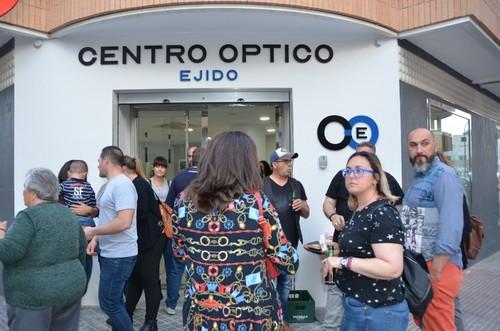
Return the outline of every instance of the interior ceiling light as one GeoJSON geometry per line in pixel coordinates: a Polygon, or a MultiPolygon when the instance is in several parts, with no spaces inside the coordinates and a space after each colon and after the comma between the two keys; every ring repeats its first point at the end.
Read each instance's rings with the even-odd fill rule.
{"type": "MultiPolygon", "coordinates": [[[[189,132],[191,132],[195,129],[191,128],[188,128],[187,131],[189,132]]],[[[186,129],[183,130],[186,131],[186,129]]]]}
{"type": "Polygon", "coordinates": [[[258,119],[261,121],[269,121],[270,119],[270,117],[268,116],[262,116],[258,119]]]}
{"type": "Polygon", "coordinates": [[[254,107],[254,105],[253,104],[237,102],[238,103],[233,103],[226,105],[229,107],[254,107]]]}
{"type": "Polygon", "coordinates": [[[277,130],[273,128],[269,128],[265,130],[270,133],[273,133],[277,130]]]}

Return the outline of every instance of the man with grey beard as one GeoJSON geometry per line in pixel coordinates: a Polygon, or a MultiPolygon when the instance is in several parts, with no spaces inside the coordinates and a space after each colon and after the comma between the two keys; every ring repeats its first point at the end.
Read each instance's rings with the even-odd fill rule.
{"type": "Polygon", "coordinates": [[[461,182],[455,170],[440,161],[436,154],[437,150],[436,143],[432,134],[428,129],[418,128],[409,133],[407,139],[409,159],[416,173],[415,177],[404,197],[401,217],[405,233],[405,245],[407,249],[417,253],[421,253],[427,262],[434,296],[419,324],[427,331],[456,330],[455,323],[455,299],[458,295],[462,279],[462,261],[460,245],[463,226],[463,194],[461,182]]]}

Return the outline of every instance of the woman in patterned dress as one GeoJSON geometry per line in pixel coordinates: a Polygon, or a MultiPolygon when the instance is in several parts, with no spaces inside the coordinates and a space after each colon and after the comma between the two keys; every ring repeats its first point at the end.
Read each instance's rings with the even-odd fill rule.
{"type": "Polygon", "coordinates": [[[409,311],[404,296],[404,287],[401,277],[403,266],[403,251],[404,237],[398,211],[389,203],[397,199],[389,193],[387,180],[378,159],[375,154],[364,152],[357,152],[350,157],[343,173],[349,195],[348,205],[354,212],[350,220],[345,224],[334,224],[337,230],[343,230],[339,236],[340,256],[327,258],[323,262],[323,275],[331,274],[333,268],[338,269],[335,276],[338,287],[344,292],[343,302],[344,314],[340,331],[406,331],[408,323],[409,311]]]}
{"type": "Polygon", "coordinates": [[[211,141],[199,164],[199,175],[175,202],[173,214],[173,228],[175,239],[174,252],[185,260],[188,279],[183,310],[184,330],[216,331],[234,330],[239,331],[282,330],[283,326],[281,310],[278,295],[266,264],[266,259],[278,268],[293,275],[298,266],[298,256],[294,249],[284,236],[276,213],[265,194],[260,191],[261,181],[255,143],[243,132],[226,132],[218,135],[211,141]],[[264,240],[267,244],[264,249],[264,240]]]}

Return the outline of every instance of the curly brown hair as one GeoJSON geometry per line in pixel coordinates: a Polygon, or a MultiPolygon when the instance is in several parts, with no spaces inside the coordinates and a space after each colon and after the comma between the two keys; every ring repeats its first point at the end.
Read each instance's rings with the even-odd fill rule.
{"type": "Polygon", "coordinates": [[[238,197],[245,192],[253,192],[259,190],[262,184],[259,168],[256,146],[252,139],[245,133],[238,131],[222,132],[214,137],[209,143],[206,150],[201,157],[198,167],[198,176],[188,187],[186,193],[186,197],[192,200],[197,209],[206,212],[214,210],[223,211],[231,201],[238,197]]]}

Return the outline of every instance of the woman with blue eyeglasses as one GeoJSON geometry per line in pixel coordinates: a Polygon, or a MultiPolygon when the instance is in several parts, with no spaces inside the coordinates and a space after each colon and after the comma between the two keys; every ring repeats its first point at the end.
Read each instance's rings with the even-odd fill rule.
{"type": "MultiPolygon", "coordinates": [[[[403,266],[403,251],[404,237],[398,211],[390,204],[398,198],[391,195],[385,174],[376,155],[364,152],[357,152],[350,157],[343,172],[347,189],[349,193],[349,208],[353,210],[353,215],[346,223],[339,237],[340,252],[339,256],[326,258],[323,262],[323,275],[325,276],[337,269],[335,276],[337,285],[343,292],[344,315],[341,326],[341,331],[403,331],[407,329],[409,312],[404,296],[404,286],[401,277],[403,266]]],[[[339,231],[341,225],[335,225],[339,231]]]]}

